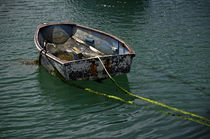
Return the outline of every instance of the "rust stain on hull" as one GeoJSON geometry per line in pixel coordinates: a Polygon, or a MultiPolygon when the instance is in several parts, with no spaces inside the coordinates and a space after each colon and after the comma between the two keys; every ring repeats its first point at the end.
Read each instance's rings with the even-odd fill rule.
{"type": "Polygon", "coordinates": [[[105,64],[104,64],[106,68],[107,71],[110,72],[111,66],[110,60],[108,59],[106,59],[105,62],[105,64]]]}
{"type": "Polygon", "coordinates": [[[92,60],[92,63],[90,67],[90,72],[92,76],[95,76],[97,73],[97,67],[94,60],[93,62],[92,60]]]}

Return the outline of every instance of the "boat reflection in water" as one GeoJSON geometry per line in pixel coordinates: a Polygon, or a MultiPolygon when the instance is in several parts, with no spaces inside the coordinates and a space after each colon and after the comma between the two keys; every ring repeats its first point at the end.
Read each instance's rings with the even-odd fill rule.
{"type": "MultiPolygon", "coordinates": [[[[125,94],[116,87],[110,79],[101,80],[100,82],[96,81],[66,81],[64,82],[61,80],[56,76],[52,76],[46,72],[46,71],[41,65],[40,68],[38,76],[39,85],[41,89],[41,95],[43,95],[61,103],[78,104],[76,105],[85,103],[86,104],[91,105],[95,103],[100,103],[104,104],[105,103],[109,103],[109,101],[107,102],[107,98],[100,96],[95,95],[81,89],[72,85],[72,83],[83,87],[92,89],[96,91],[111,95],[120,97],[126,100],[133,100],[133,97],[131,97],[125,94]]],[[[124,88],[127,90],[130,90],[128,82],[127,76],[128,75],[124,74],[115,77],[116,81],[124,88]]]]}

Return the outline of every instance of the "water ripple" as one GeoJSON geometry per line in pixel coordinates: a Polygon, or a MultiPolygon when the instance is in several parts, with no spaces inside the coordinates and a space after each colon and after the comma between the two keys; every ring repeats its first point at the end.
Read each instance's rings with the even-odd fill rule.
{"type": "Polygon", "coordinates": [[[38,70],[38,66],[26,65],[20,63],[24,60],[37,60],[38,52],[33,41],[34,32],[38,24],[43,23],[66,21],[74,22],[110,33],[119,37],[127,43],[135,50],[136,54],[132,65],[131,72],[125,76],[117,77],[117,81],[125,88],[138,95],[162,102],[175,107],[210,118],[209,86],[210,78],[209,68],[210,66],[209,43],[210,33],[209,29],[210,15],[209,9],[210,5],[209,1],[202,0],[182,1],[144,0],[122,0],[78,1],[74,0],[56,1],[52,0],[48,1],[43,1],[22,0],[18,1],[0,1],[0,31],[0,120],[0,138],[121,138],[209,138],[210,128],[195,123],[160,113],[159,111],[163,109],[140,100],[137,100],[124,94],[112,84],[111,80],[105,80],[101,83],[95,82],[80,81],[75,83],[94,89],[98,91],[114,95],[137,102],[140,106],[127,105],[120,102],[85,92],[63,83],[63,82],[47,73],[42,67],[38,70]]]}

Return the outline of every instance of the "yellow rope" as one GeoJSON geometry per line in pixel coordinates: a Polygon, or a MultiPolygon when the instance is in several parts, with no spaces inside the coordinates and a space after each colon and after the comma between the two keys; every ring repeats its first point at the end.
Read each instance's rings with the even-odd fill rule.
{"type": "MultiPolygon", "coordinates": [[[[111,99],[114,99],[122,102],[125,103],[133,105],[139,105],[137,104],[136,103],[132,101],[128,101],[116,96],[110,95],[96,91],[89,88],[85,88],[76,84],[68,82],[71,85],[83,90],[93,94],[99,95],[107,97],[111,99]]],[[[158,112],[172,116],[174,116],[181,119],[188,120],[201,124],[201,125],[210,126],[210,124],[208,123],[206,123],[202,121],[195,119],[191,117],[184,117],[180,115],[171,113],[164,111],[159,110],[155,110],[155,111],[159,111],[158,112]]]]}
{"type": "MultiPolygon", "coordinates": [[[[136,103],[132,101],[128,101],[116,96],[110,95],[96,91],[89,88],[85,88],[76,84],[72,83],[70,83],[71,85],[83,90],[84,90],[90,93],[103,96],[107,97],[111,99],[114,99],[128,104],[135,105],[139,105],[137,104],[136,103]]],[[[155,111],[159,111],[158,112],[172,116],[174,116],[181,119],[188,120],[201,124],[201,125],[210,126],[210,124],[208,123],[206,123],[202,121],[195,119],[191,117],[185,117],[181,115],[171,113],[164,111],[159,110],[155,110],[155,111]]]]}
{"type": "MultiPolygon", "coordinates": [[[[180,115],[174,114],[168,113],[170,112],[160,111],[159,109],[159,112],[169,115],[175,116],[179,118],[181,118],[187,120],[193,121],[202,125],[209,126],[210,126],[210,120],[202,116],[201,116],[188,112],[172,107],[162,103],[160,103],[156,101],[133,94],[121,87],[108,72],[105,67],[103,63],[99,57],[98,58],[100,61],[107,74],[109,77],[119,89],[131,96],[144,100],[153,104],[154,104],[173,110],[182,113],[186,115],[190,116],[192,117],[190,118],[184,117],[180,115]],[[192,118],[193,117],[195,117],[201,119],[199,120],[192,118]],[[208,123],[205,123],[206,122],[208,123]]],[[[78,88],[86,91],[97,95],[101,95],[112,99],[118,100],[125,103],[134,105],[138,105],[132,101],[128,101],[116,96],[110,95],[103,93],[95,91],[89,88],[85,88],[76,84],[75,84],[71,82],[66,81],[63,77],[57,70],[58,69],[54,68],[57,74],[64,82],[69,83],[69,84],[78,88]]],[[[39,57],[39,64],[40,62],[40,55],[39,57]]]]}
{"type": "Polygon", "coordinates": [[[165,104],[159,102],[143,97],[136,95],[128,91],[120,86],[108,72],[101,59],[99,58],[101,57],[97,57],[99,60],[104,69],[109,77],[118,88],[124,92],[129,95],[145,101],[149,102],[153,104],[158,105],[165,108],[178,112],[183,113],[181,114],[187,115],[193,117],[199,118],[201,120],[197,120],[192,118],[185,118],[183,119],[187,119],[198,123],[201,124],[201,121],[209,122],[207,123],[202,123],[205,125],[210,126],[210,120],[202,116],[195,114],[182,110],[179,109],[165,104]]]}
{"type": "Polygon", "coordinates": [[[110,98],[121,101],[125,103],[131,104],[135,104],[134,103],[133,101],[127,101],[119,97],[111,95],[106,94],[99,92],[93,90],[89,88],[84,88],[84,90],[94,94],[100,95],[110,98]]]}

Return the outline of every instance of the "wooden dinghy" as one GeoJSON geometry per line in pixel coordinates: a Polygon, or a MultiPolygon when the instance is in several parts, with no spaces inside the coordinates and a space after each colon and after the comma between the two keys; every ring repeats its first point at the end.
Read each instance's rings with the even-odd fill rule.
{"type": "Polygon", "coordinates": [[[49,72],[53,74],[57,72],[66,80],[98,80],[107,78],[108,76],[100,61],[99,56],[109,74],[112,76],[128,73],[130,70],[132,60],[135,55],[134,51],[124,42],[118,38],[114,36],[104,32],[72,23],[53,23],[51,24],[42,24],[38,26],[34,38],[35,44],[40,53],[40,64],[49,72]]]}

